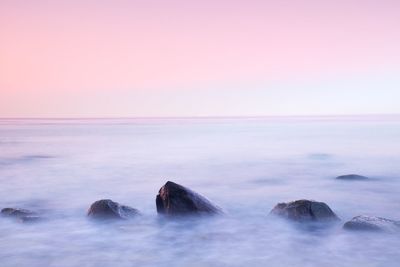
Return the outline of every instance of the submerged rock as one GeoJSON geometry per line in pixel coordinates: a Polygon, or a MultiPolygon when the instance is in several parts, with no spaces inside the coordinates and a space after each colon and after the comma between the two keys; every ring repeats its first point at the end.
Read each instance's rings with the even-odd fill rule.
{"type": "Polygon", "coordinates": [[[29,216],[36,215],[36,213],[32,211],[24,209],[14,208],[5,208],[1,210],[1,214],[4,216],[19,218],[25,216],[29,216]]]}
{"type": "Polygon", "coordinates": [[[45,220],[44,219],[43,217],[35,215],[30,215],[28,216],[24,216],[19,218],[20,221],[24,223],[33,223],[41,221],[45,220]]]}
{"type": "Polygon", "coordinates": [[[279,203],[272,209],[270,213],[290,220],[302,222],[305,221],[330,221],[339,220],[336,214],[332,211],[328,205],[324,203],[311,200],[297,200],[292,202],[286,203],[279,203]]]}
{"type": "Polygon", "coordinates": [[[168,181],[165,185],[160,188],[159,193],[156,198],[157,213],[162,214],[169,215],[173,216],[201,214],[215,214],[222,213],[221,209],[212,203],[204,197],[193,191],[185,187],[170,181],[168,181]]]}
{"type": "Polygon", "coordinates": [[[38,221],[44,219],[36,212],[30,211],[30,210],[15,208],[5,208],[1,210],[1,214],[4,216],[11,218],[16,219],[22,222],[31,222],[38,221]]]}
{"type": "Polygon", "coordinates": [[[122,205],[109,199],[102,199],[104,200],[99,200],[93,203],[90,207],[87,214],[89,217],[97,219],[128,219],[136,216],[140,214],[138,210],[135,209],[128,206],[122,205]]]}
{"type": "Polygon", "coordinates": [[[342,228],[349,230],[374,231],[382,231],[391,232],[400,231],[400,221],[396,221],[384,218],[372,216],[361,215],[353,218],[349,221],[344,224],[342,228]]]}
{"type": "Polygon", "coordinates": [[[336,177],[336,179],[343,180],[355,181],[356,179],[356,181],[363,180],[368,180],[369,178],[365,176],[354,174],[349,174],[347,175],[343,175],[336,177]]]}

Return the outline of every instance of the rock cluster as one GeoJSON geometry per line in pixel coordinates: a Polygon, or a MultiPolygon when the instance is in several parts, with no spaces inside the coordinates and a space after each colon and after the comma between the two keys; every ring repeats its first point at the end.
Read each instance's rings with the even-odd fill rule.
{"type": "MultiPolygon", "coordinates": [[[[188,215],[210,215],[223,213],[221,209],[203,196],[181,185],[169,181],[161,187],[156,198],[156,206],[158,214],[170,217],[180,217],[188,215]]],[[[328,222],[339,221],[339,218],[326,203],[312,200],[303,199],[285,203],[279,203],[271,210],[270,214],[292,221],[301,223],[316,222],[328,222]]],[[[109,199],[103,199],[95,202],[91,205],[87,213],[87,217],[99,220],[123,220],[137,217],[140,213],[138,210],[128,206],[120,204],[109,199]]],[[[400,221],[397,221],[379,217],[361,215],[355,217],[343,225],[344,230],[399,232],[400,232],[400,221]]],[[[5,208],[1,210],[1,216],[12,218],[24,222],[31,222],[43,219],[42,214],[30,210],[17,208],[5,208]]],[[[337,179],[343,179],[356,180],[369,179],[365,177],[351,174],[337,177],[337,179]]]]}

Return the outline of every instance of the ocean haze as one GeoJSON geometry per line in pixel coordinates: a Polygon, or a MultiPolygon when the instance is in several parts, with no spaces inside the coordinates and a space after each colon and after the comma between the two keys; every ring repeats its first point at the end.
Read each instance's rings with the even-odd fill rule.
{"type": "Polygon", "coordinates": [[[19,207],[43,212],[49,220],[34,224],[23,224],[0,217],[0,258],[4,267],[15,266],[246,266],[397,266],[400,259],[398,251],[400,240],[397,234],[355,233],[342,230],[342,224],[356,215],[365,214],[400,220],[400,158],[400,119],[398,115],[382,116],[371,116],[212,118],[33,119],[0,119],[0,208],[19,207]],[[225,216],[173,221],[165,220],[156,215],[155,197],[160,187],[168,180],[184,185],[202,194],[225,210],[225,216]],[[279,202],[293,201],[297,199],[311,199],[326,202],[343,221],[328,227],[305,228],[269,217],[269,211],[279,202]],[[109,198],[140,210],[143,215],[135,220],[110,224],[93,223],[86,218],[86,212],[92,202],[103,198],[109,198]],[[368,181],[339,181],[334,177],[354,173],[370,177],[368,181]]]}

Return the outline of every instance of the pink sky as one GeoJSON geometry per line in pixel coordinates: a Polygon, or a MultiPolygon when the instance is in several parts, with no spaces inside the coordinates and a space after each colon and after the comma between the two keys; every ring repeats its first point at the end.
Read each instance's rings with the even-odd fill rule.
{"type": "Polygon", "coordinates": [[[0,1],[0,117],[32,117],[175,116],[284,115],[367,113],[395,113],[400,111],[394,99],[400,99],[400,1],[341,1],[160,1],[9,1],[0,1]]]}

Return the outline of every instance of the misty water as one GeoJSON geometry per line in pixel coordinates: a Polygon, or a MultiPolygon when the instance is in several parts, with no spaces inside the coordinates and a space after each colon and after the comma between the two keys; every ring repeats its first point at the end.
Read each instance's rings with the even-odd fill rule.
{"type": "Polygon", "coordinates": [[[33,120],[0,119],[0,208],[11,207],[25,208],[43,213],[47,219],[36,223],[23,223],[4,217],[0,218],[0,267],[21,266],[88,267],[115,266],[344,266],[400,266],[400,235],[395,233],[350,232],[342,229],[343,223],[356,215],[365,214],[400,220],[400,119],[396,117],[365,117],[337,118],[161,119],[33,120]],[[155,201],[158,190],[168,180],[184,185],[205,196],[224,210],[225,214],[221,216],[169,220],[157,215],[155,201]],[[311,199],[326,202],[343,221],[325,227],[300,225],[269,216],[270,211],[277,203],[299,199],[311,199]],[[86,213],[91,203],[105,197],[140,210],[143,215],[132,220],[109,223],[97,223],[87,219],[86,213]],[[372,178],[367,181],[335,181],[336,176],[351,173],[364,175],[372,178]]]}

